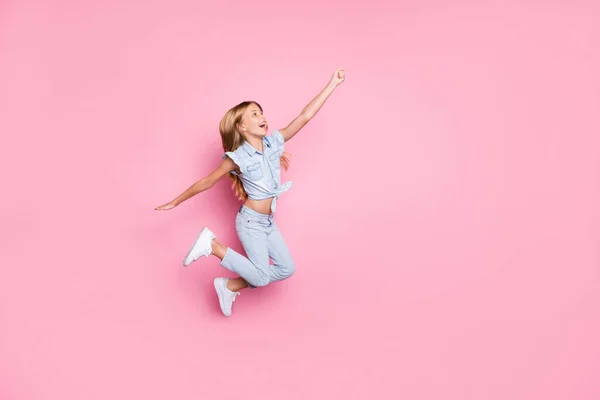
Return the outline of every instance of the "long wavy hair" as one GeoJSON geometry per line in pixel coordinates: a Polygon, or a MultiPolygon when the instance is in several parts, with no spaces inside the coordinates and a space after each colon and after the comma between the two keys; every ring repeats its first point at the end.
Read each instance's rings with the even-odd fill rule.
{"type": "MultiPolygon", "coordinates": [[[[222,141],[222,145],[225,152],[236,151],[245,141],[245,139],[236,127],[240,123],[245,112],[250,105],[255,104],[263,112],[262,108],[256,101],[244,101],[227,111],[220,121],[219,128],[222,141]]],[[[229,179],[233,180],[232,188],[235,192],[239,200],[243,201],[247,198],[247,194],[244,189],[242,182],[237,175],[228,174],[229,179]]],[[[286,171],[290,166],[289,154],[284,152],[280,158],[282,164],[286,171]]]]}

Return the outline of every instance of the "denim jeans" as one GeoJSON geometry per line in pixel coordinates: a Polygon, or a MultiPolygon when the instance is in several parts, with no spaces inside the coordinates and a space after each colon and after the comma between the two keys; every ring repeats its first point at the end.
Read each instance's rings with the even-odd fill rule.
{"type": "Polygon", "coordinates": [[[268,215],[260,213],[242,205],[236,217],[236,231],[246,253],[247,258],[228,247],[220,265],[237,274],[247,281],[250,287],[258,287],[265,286],[272,282],[288,279],[295,272],[295,266],[292,257],[280,231],[274,221],[273,214],[268,215]],[[269,262],[269,257],[274,262],[272,267],[269,262]]]}

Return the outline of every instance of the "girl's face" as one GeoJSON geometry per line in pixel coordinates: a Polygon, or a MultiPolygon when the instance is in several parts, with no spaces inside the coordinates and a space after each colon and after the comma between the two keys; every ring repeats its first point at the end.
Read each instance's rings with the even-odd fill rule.
{"type": "Polygon", "coordinates": [[[268,132],[268,124],[266,118],[260,108],[256,104],[252,104],[248,106],[244,114],[240,123],[240,130],[243,136],[249,135],[253,136],[262,137],[266,136],[268,132]]]}

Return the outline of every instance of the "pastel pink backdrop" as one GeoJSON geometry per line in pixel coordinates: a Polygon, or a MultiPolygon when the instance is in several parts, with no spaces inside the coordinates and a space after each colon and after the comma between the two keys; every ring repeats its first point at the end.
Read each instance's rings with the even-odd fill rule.
{"type": "Polygon", "coordinates": [[[0,398],[4,400],[161,399],[547,399],[591,400],[600,398],[600,280],[600,116],[600,7],[593,1],[416,1],[324,2],[229,1],[3,2],[0,8],[0,113],[2,194],[0,212],[0,398]],[[237,205],[226,180],[168,213],[152,211],[213,169],[222,157],[217,124],[227,108],[250,98],[262,103],[272,129],[285,126],[325,85],[336,67],[345,67],[347,78],[312,122],[286,146],[293,156],[292,169],[284,176],[295,184],[280,200],[277,219],[298,265],[294,278],[238,297],[231,319],[221,316],[211,284],[215,276],[231,276],[212,258],[183,269],[180,262],[202,226],[209,225],[223,241],[240,250],[233,223],[237,205]]]}

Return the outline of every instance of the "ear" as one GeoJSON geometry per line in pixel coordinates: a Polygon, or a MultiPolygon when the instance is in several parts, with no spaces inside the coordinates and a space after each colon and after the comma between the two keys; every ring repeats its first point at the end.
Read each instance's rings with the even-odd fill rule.
{"type": "Polygon", "coordinates": [[[236,127],[237,132],[241,137],[243,140],[244,142],[246,139],[245,130],[245,126],[243,130],[242,127],[243,126],[240,122],[240,124],[237,124],[236,127]]]}
{"type": "Polygon", "coordinates": [[[246,131],[247,129],[244,124],[241,123],[241,122],[236,125],[236,129],[243,135],[246,131]]]}

